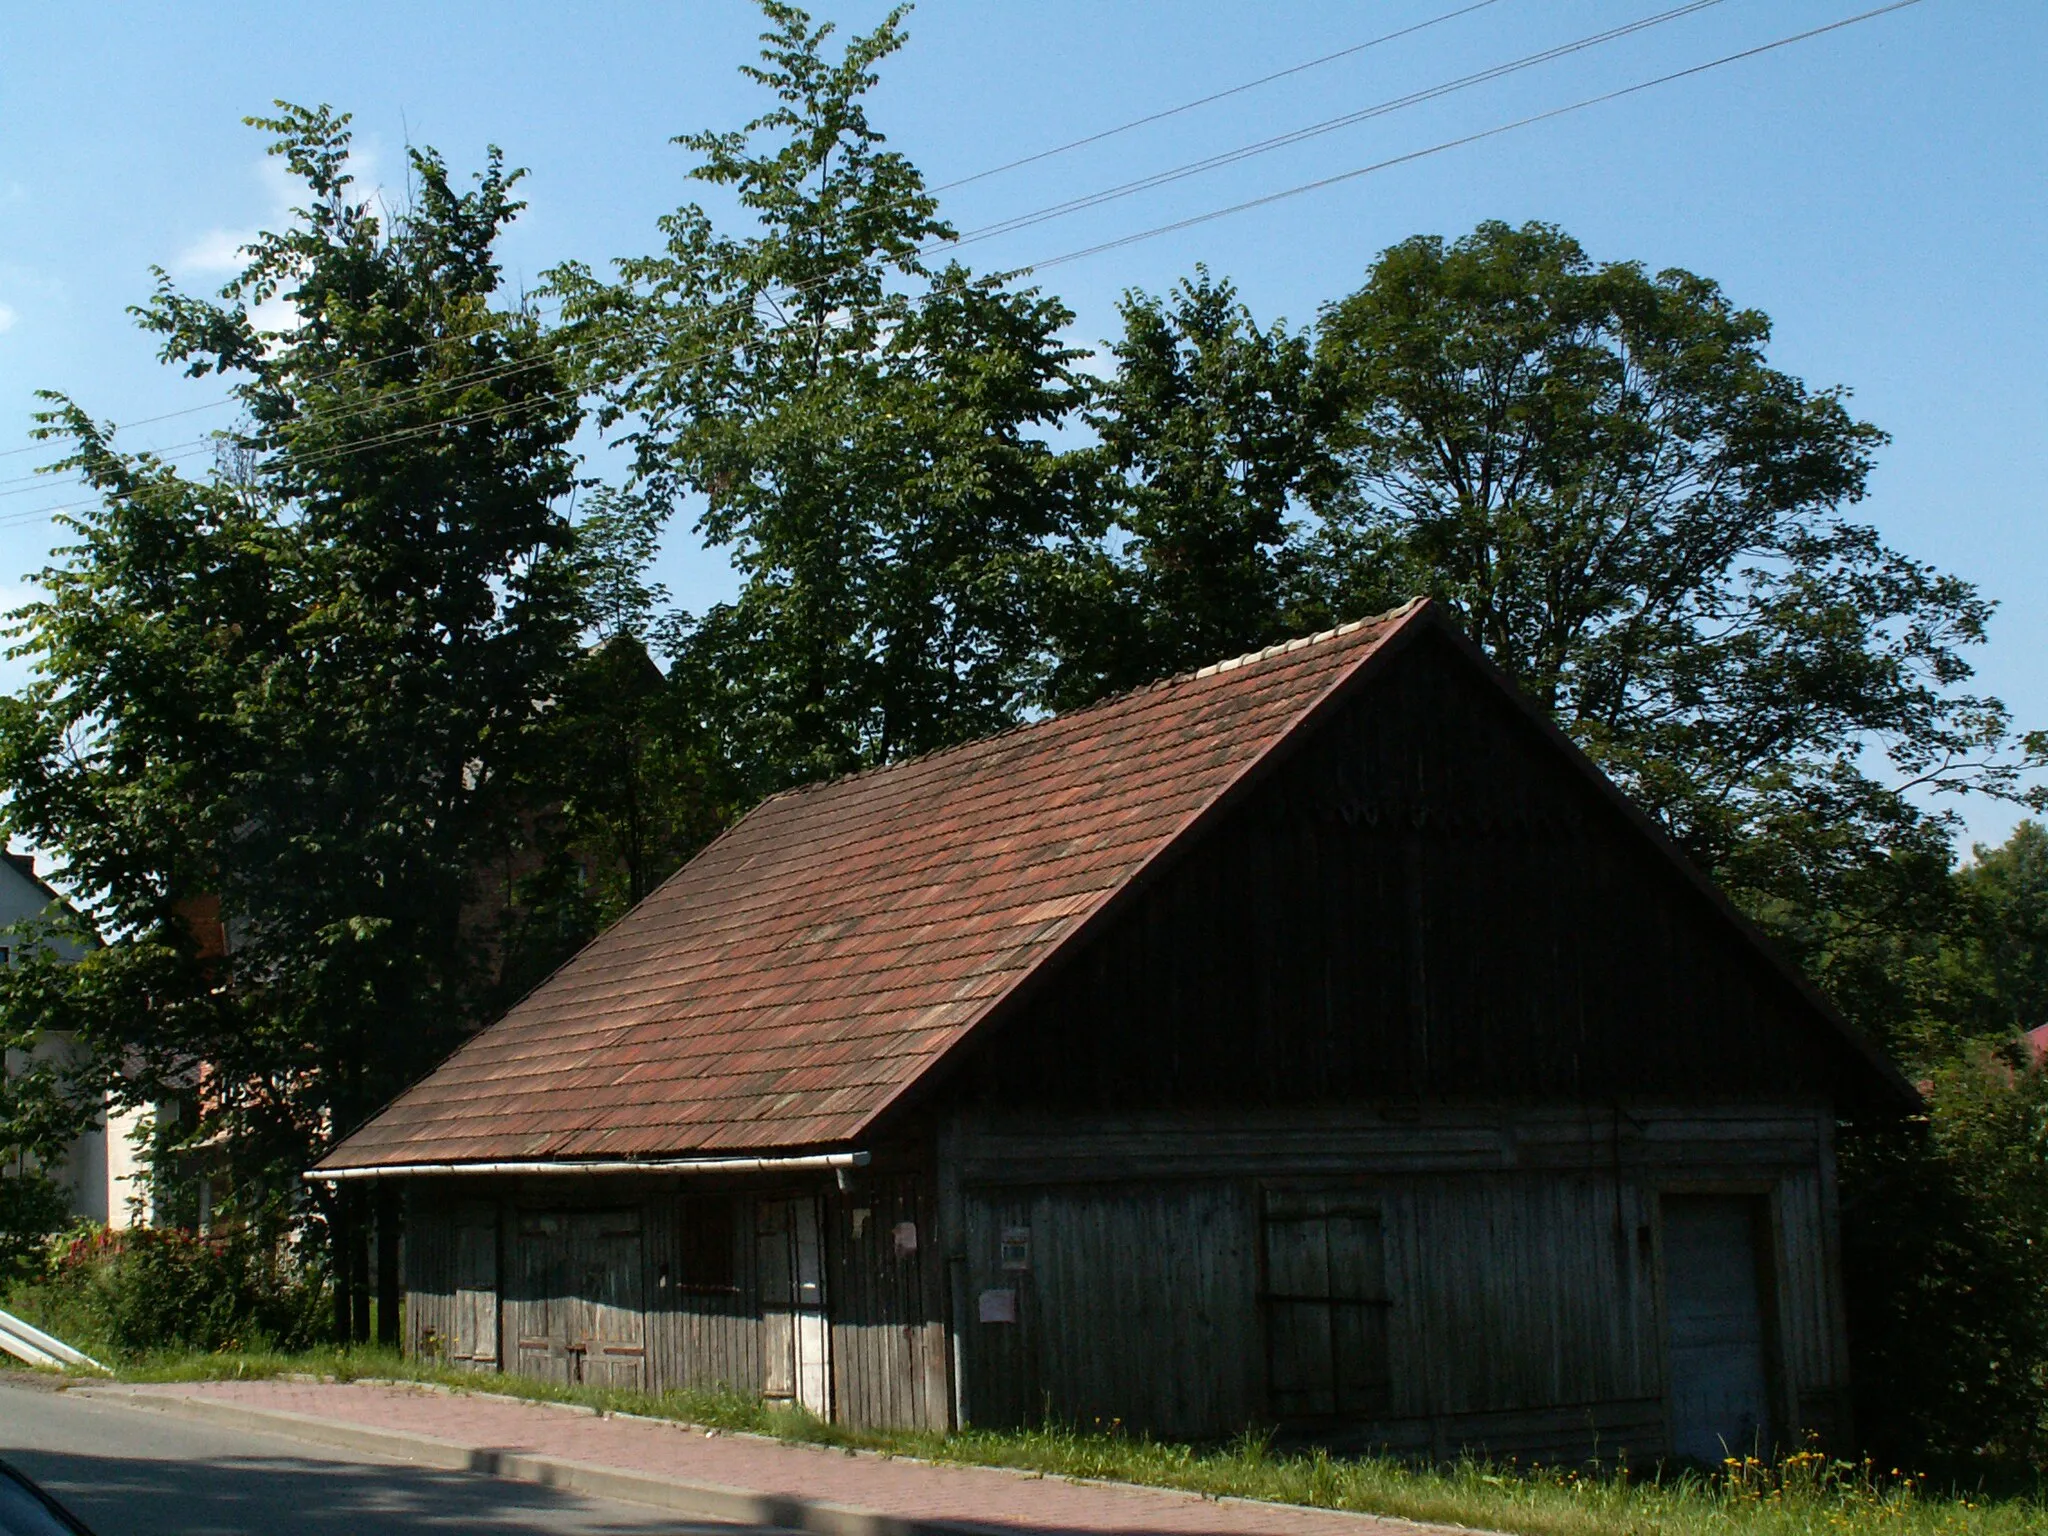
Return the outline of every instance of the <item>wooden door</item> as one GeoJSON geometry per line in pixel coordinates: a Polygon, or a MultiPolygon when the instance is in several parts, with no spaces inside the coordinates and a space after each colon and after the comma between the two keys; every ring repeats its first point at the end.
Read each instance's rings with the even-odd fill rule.
{"type": "Polygon", "coordinates": [[[1711,1464],[1756,1450],[1769,1455],[1772,1435],[1762,1242],[1763,1201],[1751,1196],[1667,1195],[1662,1200],[1664,1293],[1667,1330],[1673,1453],[1711,1464]]]}
{"type": "Polygon", "coordinates": [[[639,1391],[645,1384],[645,1313],[643,1297],[643,1250],[640,1211],[578,1213],[570,1219],[569,1233],[573,1282],[564,1320],[577,1361],[578,1378],[583,1384],[639,1391]]]}
{"type": "Polygon", "coordinates": [[[761,1305],[764,1396],[794,1401],[823,1419],[831,1414],[829,1354],[819,1202],[814,1196],[796,1199],[759,1201],[756,1206],[757,1275],[761,1305]]]}
{"type": "Polygon", "coordinates": [[[1269,1191],[1263,1217],[1264,1305],[1267,1323],[1269,1411],[1280,1419],[1334,1419],[1368,1417],[1386,1411],[1390,1384],[1387,1348],[1387,1305],[1381,1219],[1378,1207],[1344,1194],[1269,1191]]]}
{"type": "Polygon", "coordinates": [[[517,1219],[512,1268],[511,1318],[516,1322],[516,1365],[520,1374],[565,1385],[574,1384],[574,1358],[566,1351],[567,1339],[561,1330],[562,1297],[566,1294],[568,1261],[567,1216],[559,1213],[521,1212],[517,1219]]]}
{"type": "Polygon", "coordinates": [[[519,1367],[522,1373],[561,1383],[639,1389],[645,1384],[645,1320],[642,1279],[643,1256],[640,1212],[628,1211],[523,1213],[519,1222],[519,1367]]]}
{"type": "Polygon", "coordinates": [[[458,1208],[455,1232],[455,1309],[451,1360],[491,1370],[499,1367],[498,1219],[495,1206],[479,1203],[458,1208]]]}

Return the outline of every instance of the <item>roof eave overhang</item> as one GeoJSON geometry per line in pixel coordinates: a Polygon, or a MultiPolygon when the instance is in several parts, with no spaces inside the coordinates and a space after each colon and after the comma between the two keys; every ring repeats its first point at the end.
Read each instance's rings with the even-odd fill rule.
{"type": "Polygon", "coordinates": [[[430,1161],[386,1164],[320,1165],[300,1175],[310,1183],[338,1183],[391,1178],[458,1176],[608,1176],[642,1174],[703,1175],[838,1171],[866,1167],[872,1156],[866,1149],[782,1155],[689,1157],[638,1157],[599,1159],[523,1159],[430,1161]]]}

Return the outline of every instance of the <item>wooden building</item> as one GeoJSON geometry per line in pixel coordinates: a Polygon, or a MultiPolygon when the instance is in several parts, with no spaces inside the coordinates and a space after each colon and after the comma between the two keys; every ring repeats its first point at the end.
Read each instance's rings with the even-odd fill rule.
{"type": "Polygon", "coordinates": [[[1806,1430],[1845,1433],[1846,1369],[1831,1142],[1840,1119],[1909,1112],[1913,1091],[1434,609],[1423,603],[956,749],[769,799],[504,1017],[337,1149],[312,1176],[405,1181],[409,1348],[487,1369],[644,1387],[730,1385],[860,1425],[1015,1425],[1044,1415],[1208,1438],[1267,1423],[1344,1444],[1430,1453],[1700,1455],[1806,1430]]]}

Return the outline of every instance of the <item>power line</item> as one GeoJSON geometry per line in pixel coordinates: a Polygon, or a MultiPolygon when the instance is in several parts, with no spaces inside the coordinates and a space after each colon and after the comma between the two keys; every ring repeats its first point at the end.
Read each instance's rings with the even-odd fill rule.
{"type": "Polygon", "coordinates": [[[947,244],[958,247],[1031,226],[1289,146],[1566,57],[1719,5],[1724,0],[1690,0],[1671,9],[1360,109],[1025,214],[974,229],[947,244]]]}
{"type": "Polygon", "coordinates": [[[1897,0],[1849,17],[1649,79],[1361,167],[1079,249],[1018,269],[1021,273],[1039,271],[1326,188],[1596,106],[1767,53],[1917,5],[1922,0],[1897,0]]]}
{"type": "MultiPolygon", "coordinates": [[[[1475,0],[1417,23],[1195,99],[1084,136],[888,202],[884,208],[900,206],[918,195],[931,196],[1007,173],[1255,89],[1278,80],[1335,62],[1429,29],[1497,4],[1500,0],[1475,0]]],[[[125,431],[234,405],[237,396],[230,394],[206,403],[141,418],[126,424],[125,431]]],[[[313,378],[312,382],[335,377],[351,368],[365,368],[418,353],[441,343],[427,342],[349,364],[313,378]]],[[[35,452],[40,443],[0,452],[0,459],[35,452]]],[[[542,307],[532,313],[541,316],[551,312],[542,307]]],[[[0,485],[14,483],[0,479],[0,485]]]]}
{"type": "MultiPolygon", "coordinates": [[[[1677,70],[1363,166],[1050,257],[1011,270],[1019,274],[1044,270],[1350,181],[1623,98],[1838,31],[1919,4],[1922,0],[1894,0],[1888,4],[1677,70]]],[[[570,389],[503,404],[458,417],[423,424],[359,442],[342,444],[299,462],[314,463],[520,410],[577,397],[582,391],[570,389]]],[[[93,503],[81,502],[0,517],[0,526],[83,509],[93,503]]]]}
{"type": "MultiPolygon", "coordinates": [[[[957,235],[934,239],[908,253],[907,260],[918,260],[1049,221],[1394,112],[1608,43],[1718,5],[1723,0],[1688,0],[1684,4],[1358,110],[1190,162],[1080,198],[1067,200],[957,235]]],[[[402,389],[339,412],[318,412],[318,419],[333,423],[396,407],[431,392],[505,378],[518,373],[558,365],[561,357],[553,351],[533,358],[511,361],[402,389]]],[[[1497,2],[1484,0],[1426,21],[1221,94],[1226,95],[1360,51],[1497,2]]],[[[0,499],[39,492],[53,482],[37,474],[0,481],[0,499]]],[[[169,460],[211,447],[219,439],[209,436],[158,451],[156,458],[169,460]]],[[[856,271],[860,262],[790,287],[792,297],[856,271]]],[[[1091,140],[1077,140],[1036,157],[1040,159],[1091,140]]],[[[1185,109],[1177,108],[1123,126],[1128,127],[1185,109]]],[[[424,343],[389,356],[403,356],[434,344],[424,343]]],[[[334,377],[346,369],[335,369],[308,382],[334,377]]],[[[350,367],[367,368],[384,359],[370,359],[350,367]]],[[[1092,137],[1101,138],[1124,130],[1120,127],[1092,137]]],[[[611,332],[596,343],[615,338],[621,333],[611,332]]],[[[739,307],[737,298],[721,308],[739,307]]],[[[637,328],[629,326],[623,334],[632,336],[637,328]]],[[[578,343],[566,343],[572,353],[578,343]]],[[[1189,107],[1215,98],[1203,98],[1189,107]]]]}
{"type": "Polygon", "coordinates": [[[1188,112],[1429,29],[1496,4],[1499,0],[1478,1],[1374,38],[1259,77],[1255,79],[1084,136],[930,188],[934,195],[1049,159],[1188,112]]]}

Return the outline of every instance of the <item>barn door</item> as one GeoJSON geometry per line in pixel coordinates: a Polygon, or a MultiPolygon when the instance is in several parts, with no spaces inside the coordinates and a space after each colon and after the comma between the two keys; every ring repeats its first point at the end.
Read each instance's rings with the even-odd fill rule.
{"type": "Polygon", "coordinates": [[[451,1358],[467,1364],[494,1369],[499,1366],[498,1224],[496,1207],[480,1203],[461,1206],[457,1211],[455,1255],[455,1314],[451,1358]]]}
{"type": "Polygon", "coordinates": [[[1268,1191],[1263,1220],[1264,1302],[1267,1326],[1269,1410],[1278,1419],[1366,1418],[1386,1410],[1390,1383],[1387,1348],[1387,1298],[1381,1222],[1379,1208],[1347,1194],[1268,1191]]]}
{"type": "Polygon", "coordinates": [[[1666,1196],[1661,1203],[1673,1453],[1713,1464],[1728,1456],[1770,1450],[1771,1426],[1762,1232],[1763,1203],[1752,1196],[1666,1196]]]}
{"type": "Polygon", "coordinates": [[[757,1271],[762,1312],[763,1396],[791,1400],[823,1419],[830,1416],[830,1380],[819,1201],[813,1197],[788,1200],[765,1200],[757,1203],[757,1271]]]}
{"type": "Polygon", "coordinates": [[[519,1224],[520,1307],[519,1366],[522,1373],[562,1383],[637,1389],[645,1384],[645,1323],[642,1290],[642,1233],[638,1210],[523,1214],[519,1224]]]}
{"type": "Polygon", "coordinates": [[[565,1214],[522,1212],[518,1218],[513,1270],[518,1370],[520,1374],[566,1385],[574,1383],[574,1361],[566,1349],[567,1338],[561,1331],[563,1298],[567,1290],[568,1248],[565,1214]]]}

